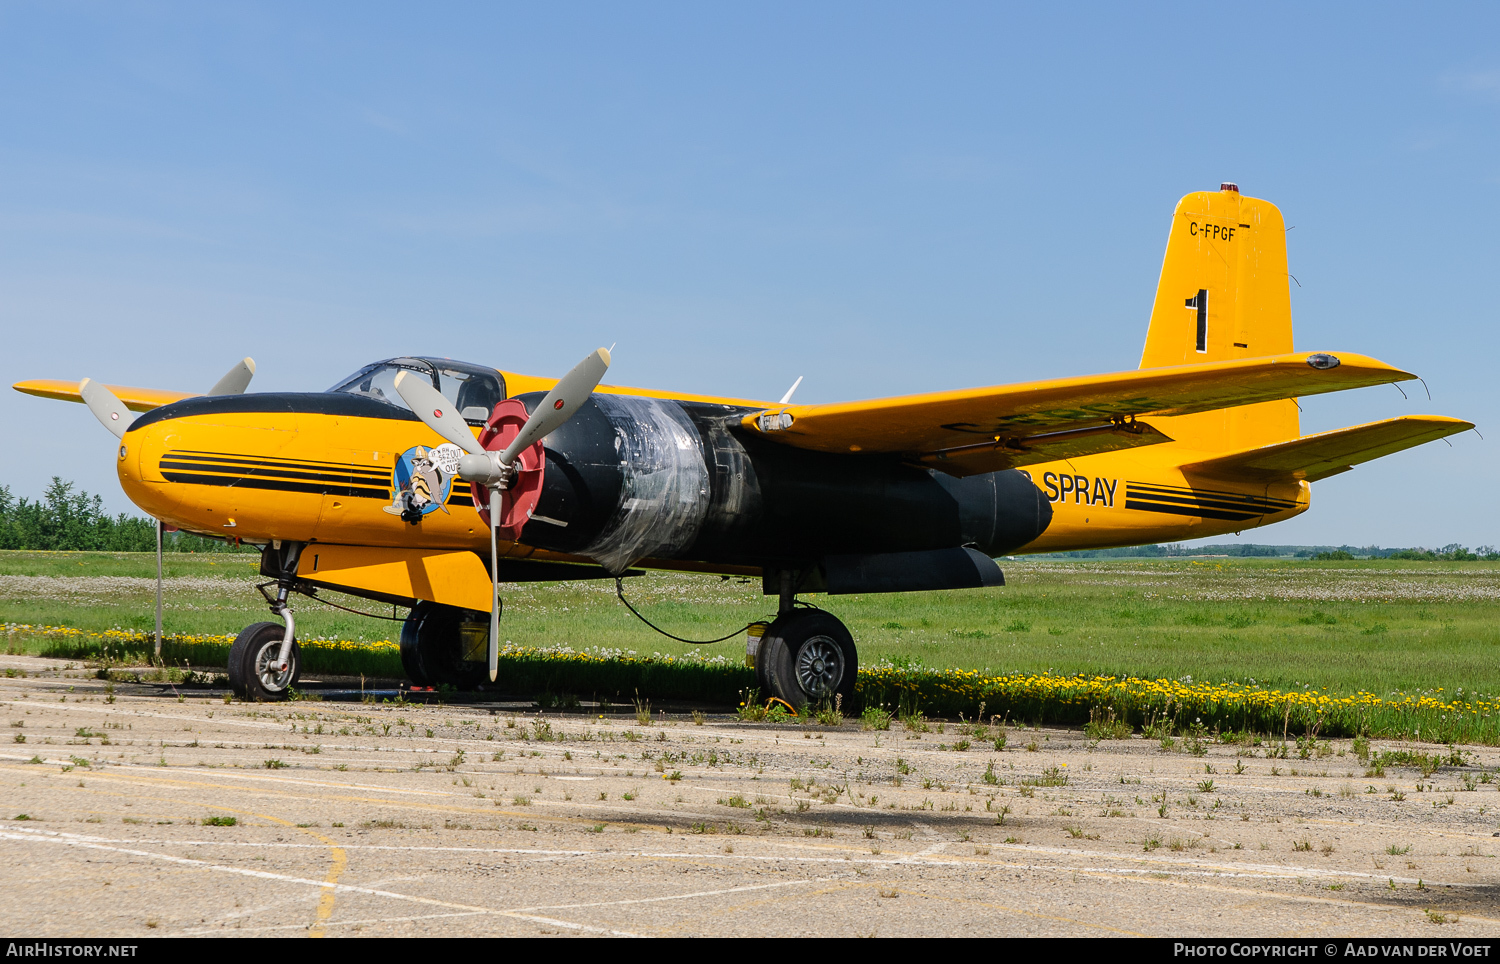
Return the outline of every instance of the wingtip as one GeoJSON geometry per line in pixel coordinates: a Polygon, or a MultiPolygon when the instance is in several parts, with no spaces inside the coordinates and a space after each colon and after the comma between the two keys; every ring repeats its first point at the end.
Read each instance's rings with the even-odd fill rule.
{"type": "Polygon", "coordinates": [[[1417,374],[1403,370],[1374,357],[1355,352],[1339,351],[1308,351],[1297,353],[1297,357],[1306,364],[1321,371],[1331,371],[1347,367],[1378,371],[1394,377],[1393,381],[1415,380],[1421,378],[1417,374]],[[1322,359],[1333,359],[1333,364],[1319,364],[1314,361],[1322,359]]]}

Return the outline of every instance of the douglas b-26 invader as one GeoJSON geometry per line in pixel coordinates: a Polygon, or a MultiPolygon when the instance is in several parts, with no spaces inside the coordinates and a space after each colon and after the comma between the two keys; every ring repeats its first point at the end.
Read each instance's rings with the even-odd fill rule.
{"type": "Polygon", "coordinates": [[[853,637],[829,611],[798,605],[798,595],[957,589],[1002,585],[994,556],[1192,539],[1280,522],[1308,509],[1311,484],[1366,461],[1474,427],[1442,416],[1406,416],[1302,437],[1295,398],[1416,378],[1379,360],[1345,351],[1294,351],[1283,219],[1277,207],[1226,186],[1188,195],[1177,206],[1140,366],[1129,371],[835,404],[772,403],[602,385],[610,354],[601,348],[556,381],[439,358],[400,357],[368,365],[323,393],[245,393],[254,366],[247,358],[206,395],[59,381],[22,381],[20,392],[85,402],[117,439],[117,473],[130,500],[167,526],[260,546],[275,622],[256,623],[240,634],[230,652],[229,679],[242,698],[280,699],[296,681],[301,667],[289,595],[326,588],[410,608],[400,640],[405,670],[418,685],[484,686],[496,678],[501,583],[607,577],[654,569],[755,576],[779,603],[777,616],[749,641],[762,690],[795,706],[852,696],[858,660],[853,637]]]}

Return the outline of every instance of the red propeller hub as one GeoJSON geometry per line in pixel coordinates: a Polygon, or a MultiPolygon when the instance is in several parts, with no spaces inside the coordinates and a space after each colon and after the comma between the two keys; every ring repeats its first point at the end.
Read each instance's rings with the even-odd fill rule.
{"type": "MultiPolygon", "coordinates": [[[[512,487],[501,492],[501,511],[498,528],[502,538],[517,542],[523,528],[538,504],[542,488],[545,465],[543,443],[539,441],[521,451],[516,460],[516,475],[512,487]]],[[[516,399],[505,399],[497,404],[478,438],[479,443],[488,451],[502,451],[518,435],[529,418],[524,404],[516,399]]],[[[486,527],[490,525],[489,489],[482,485],[471,485],[475,506],[486,527]]]]}

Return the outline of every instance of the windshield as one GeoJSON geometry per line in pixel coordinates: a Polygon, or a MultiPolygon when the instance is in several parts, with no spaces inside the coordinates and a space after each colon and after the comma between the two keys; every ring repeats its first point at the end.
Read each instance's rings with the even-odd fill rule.
{"type": "Polygon", "coordinates": [[[406,410],[410,410],[394,386],[394,378],[403,371],[419,374],[450,401],[465,420],[480,424],[490,416],[495,404],[505,398],[504,384],[496,370],[448,359],[435,359],[403,357],[370,364],[333,386],[329,391],[365,396],[406,410]]]}

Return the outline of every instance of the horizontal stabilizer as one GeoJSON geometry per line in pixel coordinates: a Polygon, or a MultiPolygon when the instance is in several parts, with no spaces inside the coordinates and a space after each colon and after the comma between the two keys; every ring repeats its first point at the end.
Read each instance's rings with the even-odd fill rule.
{"type": "MultiPolygon", "coordinates": [[[[194,397],[197,393],[111,385],[105,385],[123,403],[130,411],[143,412],[190,397],[194,397]]],[[[16,383],[13,387],[20,392],[41,397],[83,403],[79,382],[53,379],[34,379],[16,383]]]]}
{"type": "Polygon", "coordinates": [[[934,457],[938,452],[991,442],[1027,446],[1028,440],[1060,432],[1127,423],[1137,417],[1187,414],[1408,380],[1416,376],[1360,354],[1299,353],[1135,370],[1124,372],[847,403],[779,406],[745,416],[742,427],[786,446],[825,452],[899,453],[908,457],[934,457]]]}
{"type": "Polygon", "coordinates": [[[1473,423],[1449,417],[1420,415],[1402,417],[1350,427],[1226,455],[1182,466],[1184,472],[1238,480],[1300,479],[1312,482],[1349,470],[1355,465],[1474,428],[1473,423]]]}

